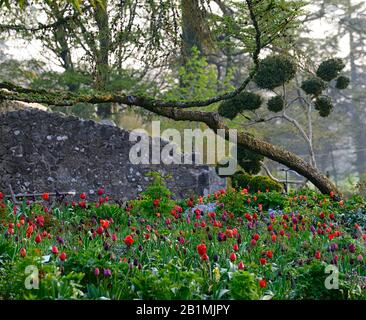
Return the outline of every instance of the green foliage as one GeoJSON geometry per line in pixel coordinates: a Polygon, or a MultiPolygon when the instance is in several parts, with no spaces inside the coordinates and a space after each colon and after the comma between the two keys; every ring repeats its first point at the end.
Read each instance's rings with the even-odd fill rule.
{"type": "Polygon", "coordinates": [[[341,90],[345,89],[349,86],[350,82],[350,79],[348,77],[344,76],[339,76],[336,80],[336,88],[341,90]]]}
{"type": "Polygon", "coordinates": [[[158,212],[164,215],[170,215],[170,210],[174,207],[174,202],[171,198],[172,194],[166,186],[163,176],[158,172],[151,172],[146,175],[152,177],[152,181],[145,191],[141,193],[141,199],[131,201],[133,208],[133,212],[140,215],[141,214],[147,216],[155,215],[158,212]],[[154,207],[153,202],[154,200],[159,200],[159,205],[154,207]]]}
{"type": "Polygon", "coordinates": [[[261,162],[265,158],[261,155],[255,153],[245,148],[240,145],[237,145],[237,160],[240,167],[250,174],[258,174],[261,168],[261,162]]]}
{"type": "Polygon", "coordinates": [[[329,82],[330,81],[336,78],[343,69],[344,69],[345,65],[342,59],[338,58],[333,58],[324,61],[320,64],[316,72],[317,76],[325,81],[329,82]]]}
{"type": "Polygon", "coordinates": [[[310,263],[310,264],[300,268],[298,271],[298,275],[295,280],[296,285],[294,293],[294,299],[319,300],[335,300],[354,299],[361,296],[361,290],[357,290],[356,286],[350,280],[346,280],[344,273],[338,273],[339,289],[327,289],[325,285],[325,279],[332,274],[325,273],[326,263],[315,260],[310,263]]]}
{"type": "Polygon", "coordinates": [[[295,77],[296,72],[297,68],[295,63],[290,57],[283,55],[273,55],[267,57],[260,62],[258,71],[254,79],[254,81],[260,88],[265,89],[269,89],[271,90],[284,84],[287,83],[295,77]]]}
{"type": "Polygon", "coordinates": [[[279,192],[283,190],[283,186],[279,183],[273,180],[266,176],[252,176],[242,171],[237,171],[231,178],[232,183],[233,187],[242,189],[243,188],[247,188],[249,192],[255,193],[255,192],[259,191],[263,192],[267,190],[273,191],[277,191],[279,192]]]}
{"type": "Polygon", "coordinates": [[[129,202],[125,209],[111,203],[97,204],[87,201],[86,208],[69,205],[53,207],[50,214],[46,216],[42,204],[24,207],[30,222],[38,227],[28,238],[25,233],[30,225],[19,223],[20,217],[13,216],[13,203],[6,203],[0,226],[0,299],[217,299],[260,299],[264,293],[278,299],[365,299],[364,288],[365,270],[364,266],[365,248],[358,231],[365,229],[365,199],[356,196],[341,203],[313,190],[304,190],[287,195],[272,191],[255,193],[232,189],[218,191],[206,197],[199,197],[178,201],[171,201],[165,191],[157,192],[157,188],[162,190],[162,177],[154,173],[153,189],[137,200],[129,202]],[[330,275],[324,272],[324,266],[328,265],[337,254],[340,290],[327,290],[324,285],[325,278],[330,275]],[[24,272],[27,266],[37,266],[39,278],[39,289],[26,289],[24,282],[29,274],[24,272]],[[340,234],[329,240],[329,233],[320,234],[311,230],[331,223],[340,234]],[[196,246],[205,242],[207,256],[203,257],[196,246]],[[234,243],[239,244],[235,262],[231,258],[234,243]],[[35,242],[36,233],[52,235],[35,242]],[[37,222],[40,215],[46,219],[43,227],[37,222]],[[66,260],[61,261],[60,252],[68,253],[66,260]],[[318,250],[321,254],[320,261],[315,260],[314,255],[318,250]],[[259,279],[266,279],[266,287],[262,289],[259,279]],[[153,201],[163,193],[167,199],[153,201]],[[51,252],[52,246],[57,246],[59,253],[51,252]],[[123,241],[128,236],[133,242],[128,244],[123,241]],[[244,269],[239,271],[239,262],[243,262],[244,269]],[[260,259],[266,257],[266,264],[261,263],[260,259]],[[359,223],[360,229],[355,229],[354,223],[359,223]],[[200,212],[199,222],[197,218],[197,208],[200,212]],[[15,232],[10,232],[11,224],[15,232]],[[103,226],[102,232],[97,231],[103,226]]]}
{"type": "Polygon", "coordinates": [[[262,103],[262,98],[260,95],[250,92],[245,91],[240,93],[234,97],[230,99],[223,101],[220,105],[218,109],[218,113],[222,116],[226,118],[232,119],[236,117],[240,113],[246,110],[255,110],[261,107],[262,103]]]}
{"type": "Polygon", "coordinates": [[[279,95],[277,95],[275,96],[270,98],[267,103],[268,110],[272,112],[277,112],[275,113],[282,111],[284,107],[285,102],[284,101],[283,97],[279,95]]]}
{"type": "Polygon", "coordinates": [[[214,67],[208,64],[205,58],[196,47],[193,47],[189,58],[183,66],[179,66],[177,78],[179,79],[179,83],[177,83],[175,78],[170,79],[167,81],[171,83],[172,88],[164,95],[166,100],[180,100],[203,99],[214,96],[217,92],[218,86],[217,73],[214,67]]]}
{"type": "Polygon", "coordinates": [[[301,87],[304,92],[309,95],[319,96],[326,88],[326,84],[321,79],[317,77],[313,77],[302,82],[301,87]]]}
{"type": "Polygon", "coordinates": [[[241,270],[234,273],[230,281],[229,285],[230,295],[233,299],[240,300],[259,300],[259,293],[258,286],[255,279],[254,275],[246,271],[241,270]]]}
{"type": "Polygon", "coordinates": [[[137,273],[132,280],[134,294],[136,294],[139,299],[149,300],[153,299],[162,300],[180,299],[178,300],[202,299],[202,287],[204,280],[195,272],[186,268],[173,260],[157,271],[145,270],[141,273],[137,273]]]}
{"type": "Polygon", "coordinates": [[[150,183],[148,187],[145,191],[141,193],[142,197],[149,197],[153,199],[162,199],[165,197],[170,197],[172,194],[168,188],[166,186],[164,178],[160,173],[156,171],[157,172],[149,172],[149,173],[145,175],[152,178],[152,182],[150,183]]]}
{"type": "Polygon", "coordinates": [[[31,86],[32,88],[36,89],[43,88],[41,89],[60,90],[67,90],[76,91],[80,89],[85,89],[91,86],[93,80],[91,75],[81,70],[69,70],[62,73],[52,71],[44,72],[32,81],[31,86]]]}
{"type": "Polygon", "coordinates": [[[230,104],[230,100],[222,102],[219,106],[218,109],[218,111],[219,115],[225,118],[232,120],[238,115],[238,111],[235,107],[234,104],[230,104]]]}
{"type": "Polygon", "coordinates": [[[314,106],[315,104],[315,109],[319,111],[319,115],[322,117],[327,117],[331,112],[333,108],[333,106],[332,99],[328,96],[319,96],[315,101],[314,106]]]}

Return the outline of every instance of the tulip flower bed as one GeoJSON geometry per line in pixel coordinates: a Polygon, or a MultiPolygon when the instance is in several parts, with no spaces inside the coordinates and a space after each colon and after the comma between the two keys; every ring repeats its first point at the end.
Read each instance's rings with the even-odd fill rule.
{"type": "Polygon", "coordinates": [[[249,193],[245,190],[223,190],[204,198],[175,201],[158,176],[155,181],[137,200],[130,200],[126,206],[109,203],[99,189],[101,200],[96,203],[89,202],[85,194],[81,195],[80,203],[65,204],[60,207],[51,207],[52,201],[46,193],[41,204],[25,204],[15,206],[0,195],[0,299],[365,299],[366,275],[365,260],[366,256],[364,227],[365,201],[361,198],[353,198],[343,202],[335,201],[330,197],[307,191],[286,196],[275,192],[249,193]],[[326,278],[332,274],[324,272],[327,266],[337,266],[338,272],[339,289],[326,289],[325,284],[326,278]],[[28,266],[33,266],[33,276],[39,278],[38,288],[27,289],[25,283],[36,285],[36,278],[29,282],[28,266]]]}

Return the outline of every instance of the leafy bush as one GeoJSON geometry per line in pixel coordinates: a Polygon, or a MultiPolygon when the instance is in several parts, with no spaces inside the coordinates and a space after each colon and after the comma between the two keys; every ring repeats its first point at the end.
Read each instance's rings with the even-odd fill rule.
{"type": "Polygon", "coordinates": [[[327,117],[330,113],[333,108],[333,106],[331,98],[327,96],[321,96],[317,98],[315,102],[315,109],[319,111],[319,115],[322,117],[327,117]]]}
{"type": "Polygon", "coordinates": [[[279,192],[283,190],[283,186],[282,185],[266,176],[252,176],[242,171],[238,171],[233,175],[231,179],[232,181],[232,185],[236,188],[247,188],[249,192],[257,192],[258,190],[263,191],[269,190],[273,191],[277,191],[279,192]]]}
{"type": "Polygon", "coordinates": [[[262,99],[260,95],[250,92],[244,92],[240,93],[231,99],[225,100],[221,103],[218,109],[218,113],[222,116],[226,118],[232,119],[236,117],[237,115],[245,110],[255,110],[261,107],[262,103],[262,99]]]}
{"type": "Polygon", "coordinates": [[[243,170],[250,174],[258,174],[261,168],[261,161],[263,161],[264,157],[251,151],[240,145],[237,145],[237,159],[238,163],[243,170]]]}
{"type": "Polygon", "coordinates": [[[275,55],[273,56],[269,56],[262,60],[259,65],[258,71],[254,79],[254,81],[260,88],[265,89],[269,89],[271,90],[284,84],[288,82],[294,78],[296,73],[296,65],[293,60],[289,57],[284,55],[275,55]]]}
{"type": "Polygon", "coordinates": [[[259,299],[259,292],[257,283],[256,283],[254,274],[252,274],[246,271],[241,270],[233,274],[232,278],[229,284],[230,295],[233,299],[242,300],[255,300],[259,299]]]}
{"type": "Polygon", "coordinates": [[[284,100],[282,96],[277,95],[269,99],[267,104],[269,112],[270,111],[275,112],[279,112],[283,110],[284,106],[284,100]]]}
{"type": "Polygon", "coordinates": [[[329,289],[324,285],[327,277],[331,276],[331,273],[326,273],[325,270],[326,264],[316,260],[298,270],[298,275],[294,281],[295,285],[294,298],[298,299],[317,300],[341,300],[361,297],[361,292],[355,288],[355,285],[348,278],[348,281],[343,273],[338,273],[338,289],[335,288],[329,289]]]}
{"type": "Polygon", "coordinates": [[[316,72],[317,76],[323,80],[328,82],[336,78],[343,69],[344,69],[345,65],[342,59],[338,58],[332,58],[334,59],[329,59],[322,62],[319,66],[316,72]]]}
{"type": "Polygon", "coordinates": [[[301,87],[304,92],[309,95],[319,96],[326,88],[326,84],[321,79],[317,77],[313,77],[302,82],[301,87]]]}
{"type": "Polygon", "coordinates": [[[336,88],[341,90],[345,89],[349,86],[350,82],[350,79],[348,77],[344,76],[339,76],[336,80],[336,88]]]}

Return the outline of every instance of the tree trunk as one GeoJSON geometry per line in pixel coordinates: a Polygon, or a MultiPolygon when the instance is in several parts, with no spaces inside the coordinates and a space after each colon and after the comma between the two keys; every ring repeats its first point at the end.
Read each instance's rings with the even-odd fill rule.
{"type": "Polygon", "coordinates": [[[363,122],[364,114],[364,108],[360,108],[360,102],[355,100],[354,97],[355,84],[357,83],[357,72],[355,52],[358,50],[357,45],[354,39],[354,33],[351,28],[349,31],[350,51],[351,80],[351,96],[352,100],[351,104],[351,109],[353,128],[352,132],[353,134],[353,139],[356,150],[356,160],[355,164],[357,172],[360,178],[366,171],[366,136],[365,123],[363,122]]]}
{"type": "Polygon", "coordinates": [[[110,35],[109,23],[109,19],[107,10],[108,0],[103,0],[103,6],[97,1],[94,10],[94,15],[95,19],[98,29],[98,37],[99,47],[97,52],[96,63],[96,72],[95,87],[100,90],[104,89],[105,85],[108,81],[109,61],[110,35]]]}

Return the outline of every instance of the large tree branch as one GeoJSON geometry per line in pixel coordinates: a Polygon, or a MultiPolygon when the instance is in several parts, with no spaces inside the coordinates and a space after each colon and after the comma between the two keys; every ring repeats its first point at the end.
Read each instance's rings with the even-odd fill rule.
{"type": "Polygon", "coordinates": [[[79,94],[66,91],[52,91],[38,90],[26,88],[7,82],[0,82],[0,89],[7,89],[5,90],[0,90],[0,99],[7,100],[17,100],[31,103],[34,102],[58,106],[71,106],[80,103],[89,103],[93,104],[104,103],[117,103],[132,106],[168,108],[181,108],[179,109],[198,107],[204,107],[220,101],[232,98],[245,89],[251,80],[257,70],[255,68],[245,80],[240,87],[235,90],[228,93],[212,97],[205,100],[181,101],[167,101],[140,96],[109,93],[93,94],[89,95],[83,94],[79,94]]]}
{"type": "MultiPolygon", "coordinates": [[[[247,133],[245,132],[238,132],[237,143],[249,150],[262,155],[266,157],[282,164],[295,171],[308,179],[324,194],[328,194],[332,191],[336,193],[339,193],[335,185],[323,174],[300,157],[295,154],[262,140],[255,138],[247,133]]],[[[229,129],[224,123],[217,112],[205,112],[192,110],[182,110],[174,108],[166,108],[144,107],[146,109],[159,115],[178,121],[196,121],[204,123],[215,132],[219,129],[224,129],[226,133],[224,138],[228,139],[229,135],[229,129]]]]}

